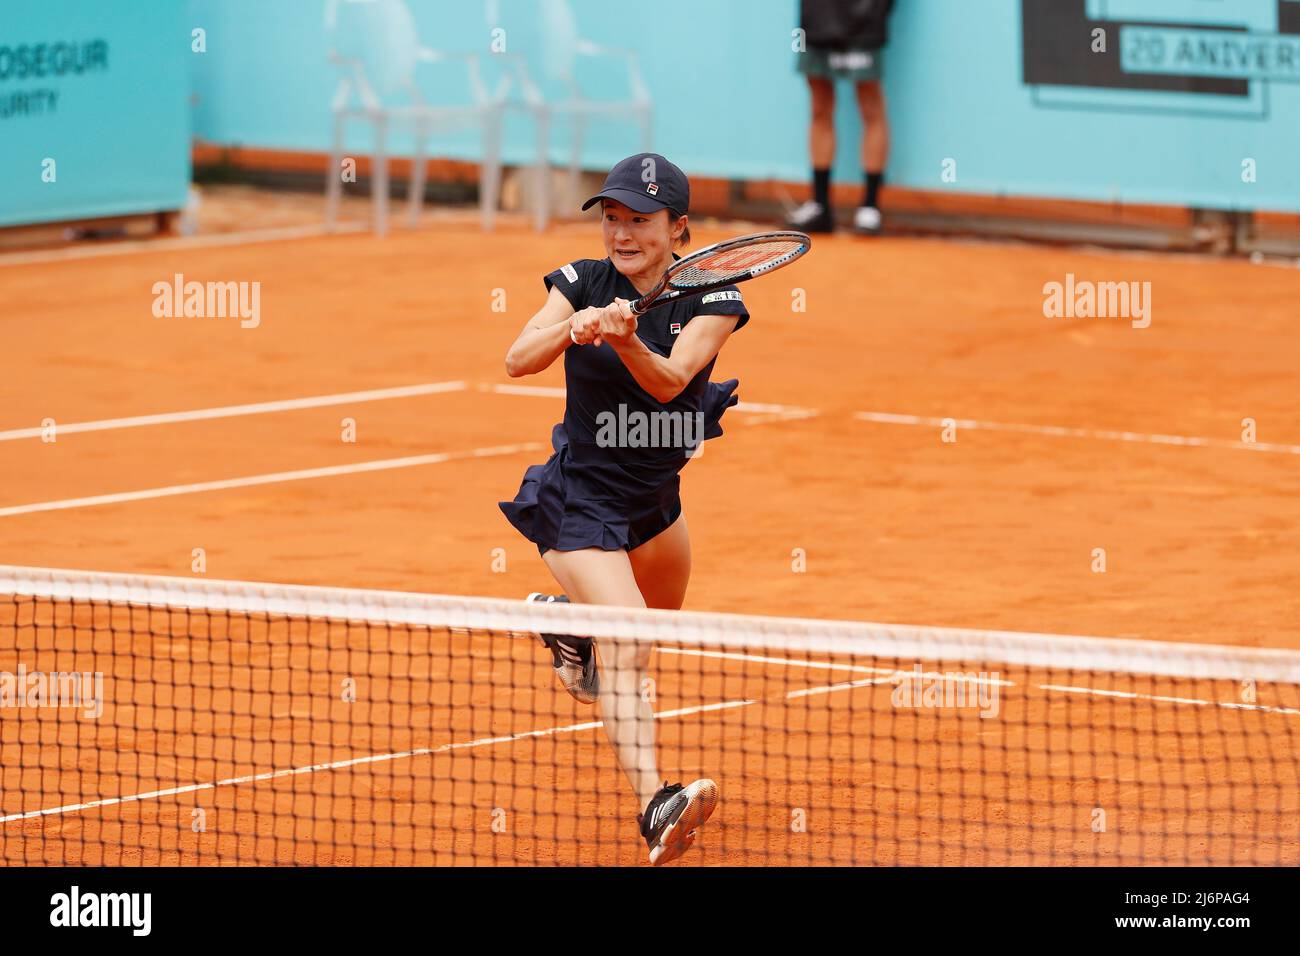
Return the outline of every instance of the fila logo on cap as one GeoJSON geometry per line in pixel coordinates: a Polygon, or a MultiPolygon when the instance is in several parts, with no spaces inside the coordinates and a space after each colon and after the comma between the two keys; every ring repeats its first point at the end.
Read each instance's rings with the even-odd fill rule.
{"type": "Polygon", "coordinates": [[[646,188],[648,193],[653,196],[656,196],[659,190],[658,184],[653,182],[648,183],[646,188]]]}

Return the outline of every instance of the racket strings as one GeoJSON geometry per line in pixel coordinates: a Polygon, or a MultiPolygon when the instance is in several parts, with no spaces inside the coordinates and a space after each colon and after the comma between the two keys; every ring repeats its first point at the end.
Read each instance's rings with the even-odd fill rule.
{"type": "Polygon", "coordinates": [[[806,244],[800,240],[781,238],[712,252],[698,259],[684,262],[680,270],[672,274],[670,284],[678,289],[729,283],[745,276],[775,268],[800,255],[806,248],[806,244]]]}

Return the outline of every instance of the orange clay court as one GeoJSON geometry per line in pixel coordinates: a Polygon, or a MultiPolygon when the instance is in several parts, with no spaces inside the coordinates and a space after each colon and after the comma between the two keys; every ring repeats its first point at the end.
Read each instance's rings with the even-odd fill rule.
{"type": "MultiPolygon", "coordinates": [[[[1296,271],[1229,261],[891,238],[869,244],[833,235],[779,277],[744,287],[753,320],[728,343],[712,378],[739,377],[741,402],[682,480],[695,560],[686,609],[1255,647],[1300,648],[1300,510],[1294,506],[1300,439],[1291,386],[1300,360],[1296,271]],[[1120,319],[1044,319],[1042,286],[1070,274],[1100,281],[1149,280],[1154,290],[1152,326],[1139,330],[1120,319]],[[1243,443],[1243,418],[1255,421],[1257,442],[1243,443]],[[942,419],[956,419],[955,441],[942,441],[942,419]],[[1093,572],[1094,548],[1105,548],[1106,573],[1093,572]]],[[[551,585],[546,566],[497,511],[528,465],[544,460],[562,408],[563,369],[513,382],[503,372],[504,349],[543,300],[542,274],[569,260],[600,254],[594,225],[564,225],[540,236],[508,223],[492,235],[452,221],[424,231],[225,245],[183,242],[109,255],[0,262],[9,325],[0,384],[0,564],[189,576],[199,547],[210,578],[516,598],[551,585]],[[178,274],[199,281],[245,278],[261,282],[261,325],[244,330],[237,319],[154,318],[151,287],[178,274]],[[309,405],[78,431],[71,424],[311,398],[309,405]],[[328,398],[412,386],[411,395],[328,398]],[[48,418],[58,424],[57,442],[32,434],[48,418]]],[[[159,692],[89,725],[65,713],[4,728],[3,812],[109,802],[4,823],[5,862],[115,864],[214,862],[355,864],[644,863],[644,849],[625,824],[636,809],[604,740],[556,684],[537,641],[411,627],[363,645],[348,627],[309,645],[290,620],[257,627],[237,618],[201,625],[173,644],[151,611],[133,612],[114,636],[153,664],[114,657],[118,680],[159,692]],[[206,801],[223,824],[198,833],[188,825],[194,798],[182,793],[152,798],[121,788],[141,779],[201,783],[282,767],[411,749],[429,752],[212,790],[206,801]],[[363,667],[382,706],[333,714],[292,667],[311,658],[319,682],[363,667]],[[462,682],[455,661],[478,661],[469,644],[494,641],[508,684],[462,682]],[[489,763],[411,729],[429,725],[469,742],[550,727],[565,731],[487,744],[489,763]],[[505,837],[463,819],[505,802],[517,816],[505,837]],[[215,673],[246,688],[251,704],[204,698],[215,673]],[[600,838],[573,832],[553,801],[572,801],[600,838]],[[242,747],[225,736],[224,710],[243,711],[242,747]],[[176,755],[170,766],[142,766],[163,750],[176,755]],[[526,711],[538,725],[506,727],[526,711]]],[[[1205,841],[1191,833],[1175,852],[1120,830],[1092,843],[1052,814],[1152,784],[1138,762],[1119,758],[1130,730],[1093,710],[1111,705],[1027,688],[991,729],[977,715],[892,714],[887,691],[870,682],[815,709],[791,750],[777,704],[660,720],[661,765],[718,776],[724,801],[694,851],[702,862],[1027,863],[1075,852],[1099,863],[1197,857],[1205,841]],[[1045,718],[1065,711],[1071,723],[1105,732],[1085,772],[1100,793],[1064,793],[1049,772],[1036,792],[1009,793],[1007,780],[1054,766],[1045,718]],[[801,841],[766,810],[798,801],[866,827],[855,853],[815,832],[801,841]],[[711,743],[762,740],[772,732],[766,782],[737,767],[700,766],[711,743]],[[977,765],[953,765],[975,742],[987,747],[977,765]]],[[[1147,714],[1203,760],[1205,804],[1186,808],[1199,831],[1284,832],[1298,797],[1244,811],[1215,806],[1215,785],[1265,771],[1259,738],[1197,739],[1213,722],[1200,707],[1168,707],[1147,714]]],[[[761,662],[723,661],[703,671],[666,669],[657,710],[825,683],[824,674],[761,662]]],[[[1297,864],[1295,839],[1239,848],[1247,858],[1297,864]]],[[[1264,727],[1294,741],[1296,701],[1278,700],[1264,727]]],[[[694,226],[694,248],[754,229],[751,225],[694,226]]],[[[63,666],[78,658],[117,647],[76,647],[63,666]]],[[[13,670],[19,651],[5,647],[0,668],[13,670]]],[[[44,619],[57,644],[62,610],[44,619]]]]}

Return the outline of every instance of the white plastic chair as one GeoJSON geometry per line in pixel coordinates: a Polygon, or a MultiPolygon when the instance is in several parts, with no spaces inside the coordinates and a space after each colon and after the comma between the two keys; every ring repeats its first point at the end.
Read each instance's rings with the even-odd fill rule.
{"type": "Polygon", "coordinates": [[[523,99],[509,102],[506,108],[531,113],[537,125],[536,204],[534,211],[536,229],[544,229],[549,218],[549,152],[551,123],[554,118],[566,116],[572,120],[573,137],[570,145],[567,188],[569,204],[576,207],[578,201],[577,192],[585,135],[589,121],[596,119],[633,120],[640,129],[642,149],[649,152],[652,144],[653,102],[644,81],[635,50],[605,46],[580,38],[576,19],[567,0],[540,0],[543,45],[542,70],[564,93],[549,100],[535,80],[524,57],[512,53],[503,57],[517,82],[523,99]],[[578,57],[623,60],[630,93],[629,99],[601,100],[589,98],[576,80],[575,69],[578,57]]]}
{"type": "Polygon", "coordinates": [[[326,227],[333,228],[337,221],[342,188],[340,168],[344,152],[347,121],[357,119],[372,123],[375,138],[372,160],[373,227],[376,234],[385,235],[388,227],[388,135],[393,126],[404,123],[414,130],[415,143],[408,197],[408,223],[417,225],[423,205],[426,170],[426,145],[433,134],[478,126],[482,131],[482,155],[480,167],[480,197],[483,229],[491,230],[499,197],[501,173],[501,127],[508,78],[490,96],[482,81],[477,54],[440,52],[420,45],[413,19],[403,0],[327,0],[325,15],[329,49],[328,60],[340,70],[340,80],[331,105],[333,116],[333,140],[327,182],[326,227]],[[458,63],[466,66],[472,102],[439,106],[428,102],[416,81],[417,67],[458,63]]]}

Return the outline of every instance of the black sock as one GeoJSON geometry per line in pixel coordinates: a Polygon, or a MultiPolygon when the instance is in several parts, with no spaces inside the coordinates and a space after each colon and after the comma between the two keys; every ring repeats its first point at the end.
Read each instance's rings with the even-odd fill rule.
{"type": "Polygon", "coordinates": [[[863,205],[870,207],[878,207],[879,193],[884,180],[884,173],[871,173],[869,172],[865,174],[865,188],[863,205]]]}
{"type": "Polygon", "coordinates": [[[814,168],[813,173],[814,199],[825,209],[829,209],[830,169],[818,169],[814,168]]]}

